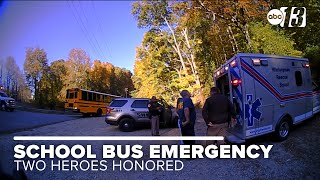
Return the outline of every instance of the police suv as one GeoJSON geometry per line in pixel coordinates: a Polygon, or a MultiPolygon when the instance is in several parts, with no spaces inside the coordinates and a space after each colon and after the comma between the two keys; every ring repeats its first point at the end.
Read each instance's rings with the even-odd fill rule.
{"type": "Polygon", "coordinates": [[[279,56],[260,54],[242,53],[238,53],[214,72],[214,79],[216,86],[220,89],[222,93],[229,97],[238,113],[236,125],[229,129],[230,135],[226,137],[228,141],[236,143],[242,143],[247,139],[263,135],[264,134],[273,133],[278,140],[283,140],[287,138],[291,130],[291,126],[300,123],[313,116],[320,111],[320,94],[319,87],[313,83],[308,59],[283,56],[279,56]]]}
{"type": "MultiPolygon", "coordinates": [[[[148,124],[150,123],[148,104],[150,100],[146,98],[115,98],[110,104],[107,108],[107,113],[105,119],[105,121],[107,124],[119,126],[120,131],[132,131],[137,125],[148,124]]],[[[160,124],[163,126],[176,126],[177,124],[178,117],[173,107],[168,105],[164,100],[159,100],[159,102],[162,106],[162,111],[160,117],[160,124]]]]}

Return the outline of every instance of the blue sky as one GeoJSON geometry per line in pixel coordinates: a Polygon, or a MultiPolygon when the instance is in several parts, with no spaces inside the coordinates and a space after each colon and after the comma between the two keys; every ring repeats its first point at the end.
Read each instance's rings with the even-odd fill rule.
{"type": "Polygon", "coordinates": [[[137,23],[131,13],[131,9],[132,1],[29,1],[5,1],[0,8],[0,58],[4,59],[8,56],[13,56],[22,70],[25,57],[25,51],[26,47],[38,47],[42,48],[46,51],[49,62],[59,59],[67,59],[69,51],[73,48],[81,48],[87,52],[92,61],[98,59],[105,62],[109,62],[116,66],[128,69],[132,71],[135,58],[135,48],[140,45],[143,35],[146,30],[137,28],[137,23]]]}

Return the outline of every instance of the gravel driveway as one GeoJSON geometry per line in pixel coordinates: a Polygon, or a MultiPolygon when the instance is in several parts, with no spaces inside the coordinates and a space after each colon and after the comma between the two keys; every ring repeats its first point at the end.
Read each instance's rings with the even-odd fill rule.
{"type": "MultiPolygon", "coordinates": [[[[163,171],[132,171],[128,172],[124,171],[77,171],[53,172],[49,170],[40,171],[27,171],[26,174],[31,179],[130,179],[240,179],[319,179],[320,175],[320,155],[319,151],[320,145],[320,119],[318,115],[317,117],[309,120],[302,124],[294,130],[286,141],[279,143],[272,142],[269,136],[262,137],[249,142],[256,144],[274,144],[270,154],[270,159],[265,159],[261,158],[255,159],[209,159],[183,160],[184,164],[183,170],[177,172],[163,171]]],[[[0,150],[2,166],[9,172],[15,167],[13,160],[13,147],[19,143],[26,145],[33,144],[52,144],[56,145],[63,144],[69,145],[80,144],[85,145],[92,144],[94,153],[101,154],[102,144],[140,144],[145,147],[150,144],[179,144],[178,141],[165,142],[139,141],[122,142],[108,141],[56,141],[52,142],[44,141],[13,141],[13,136],[42,136],[40,135],[51,136],[67,135],[74,136],[133,136],[137,135],[142,136],[150,136],[150,129],[142,129],[132,132],[121,132],[117,127],[107,125],[104,121],[104,117],[98,118],[83,118],[46,126],[28,131],[19,132],[0,136],[0,150]]],[[[205,126],[200,116],[196,125],[196,135],[205,135],[205,126]]],[[[178,128],[167,128],[159,130],[162,136],[169,135],[179,135],[178,128]]],[[[143,159],[147,160],[148,154],[146,151],[143,159]]]]}

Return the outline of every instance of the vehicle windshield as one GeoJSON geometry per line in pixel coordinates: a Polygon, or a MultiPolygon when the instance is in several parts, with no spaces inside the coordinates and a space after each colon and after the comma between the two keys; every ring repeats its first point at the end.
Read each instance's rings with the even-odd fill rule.
{"type": "Polygon", "coordinates": [[[7,94],[6,94],[2,92],[0,92],[0,97],[8,97],[7,94]]]}

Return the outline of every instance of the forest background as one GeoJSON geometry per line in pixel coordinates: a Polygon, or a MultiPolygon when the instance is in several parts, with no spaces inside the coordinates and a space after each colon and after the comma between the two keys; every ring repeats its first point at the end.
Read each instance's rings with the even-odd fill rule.
{"type": "MultiPolygon", "coordinates": [[[[27,47],[23,71],[19,68],[12,56],[0,60],[0,70],[1,84],[8,95],[13,96],[17,101],[30,102],[41,108],[56,106],[62,107],[65,100],[66,89],[75,87],[117,95],[124,96],[126,87],[132,97],[150,97],[154,95],[165,100],[173,105],[178,97],[181,90],[186,89],[193,93],[195,103],[201,105],[209,93],[209,89],[213,86],[213,71],[236,53],[241,52],[259,53],[300,57],[305,57],[309,59],[314,81],[320,81],[320,2],[315,0],[307,0],[303,1],[295,0],[263,0],[259,1],[249,0],[231,0],[221,1],[213,0],[171,1],[138,1],[132,3],[132,15],[136,18],[138,27],[147,29],[140,46],[136,48],[136,56],[133,73],[123,68],[116,67],[105,60],[91,60],[85,50],[76,48],[70,50],[68,58],[55,60],[49,64],[45,49],[38,47],[27,47]],[[307,7],[307,26],[302,28],[297,27],[289,28],[287,22],[284,27],[270,25],[267,20],[267,14],[270,9],[277,9],[287,6],[289,11],[293,5],[297,7],[307,7]]],[[[291,14],[287,11],[287,18],[291,14]]]]}

